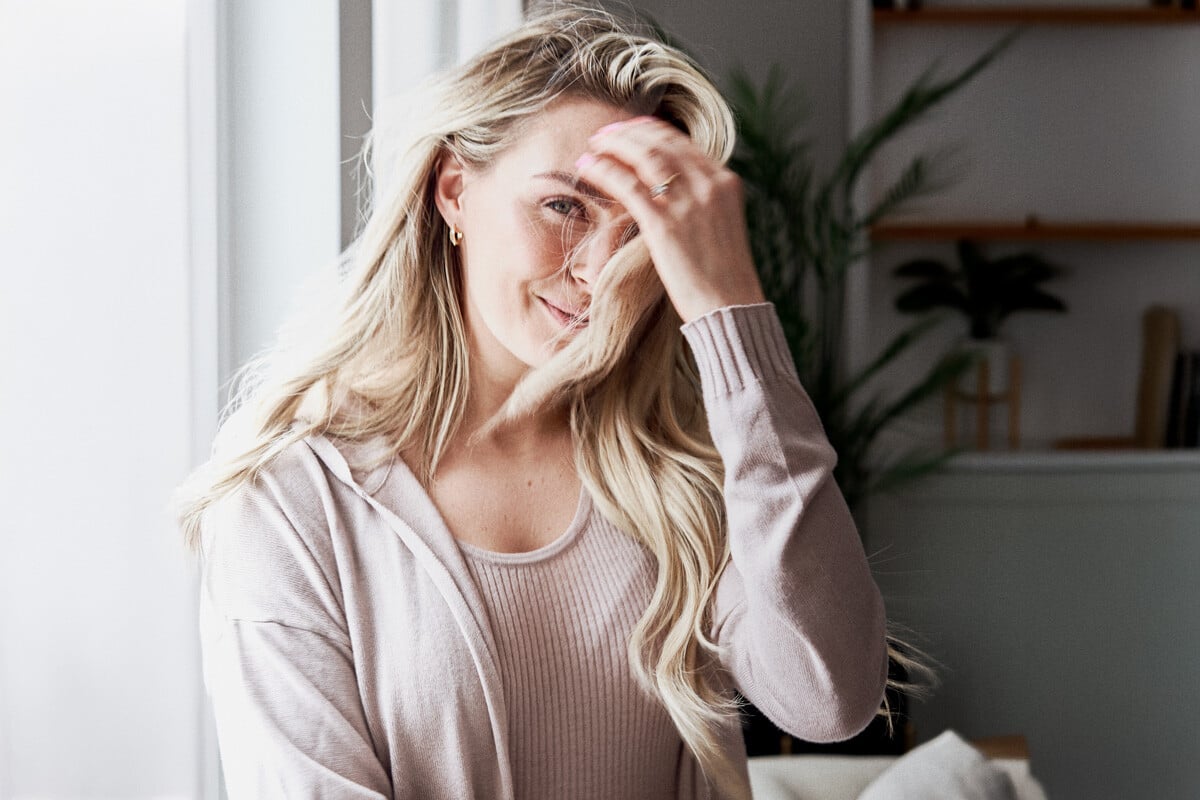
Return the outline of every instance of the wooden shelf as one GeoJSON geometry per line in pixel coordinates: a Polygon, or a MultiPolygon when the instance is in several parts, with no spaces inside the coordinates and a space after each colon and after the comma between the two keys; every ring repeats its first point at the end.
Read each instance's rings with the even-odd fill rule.
{"type": "Polygon", "coordinates": [[[949,460],[946,466],[950,472],[1040,472],[1175,471],[1200,472],[1200,449],[1193,448],[1175,449],[1149,449],[1097,450],[1093,451],[1048,449],[976,451],[962,453],[949,460]]]}
{"type": "Polygon", "coordinates": [[[971,24],[1144,25],[1200,24],[1200,11],[1166,7],[1137,6],[1121,7],[1072,7],[1020,6],[987,8],[978,6],[962,7],[947,6],[910,10],[876,9],[871,14],[876,25],[971,24]]]}
{"type": "Polygon", "coordinates": [[[877,224],[871,228],[872,239],[881,240],[954,240],[963,238],[976,240],[1017,241],[1081,240],[1087,241],[1182,240],[1200,240],[1200,223],[1156,223],[1109,221],[1089,222],[1050,222],[1033,221],[1020,223],[957,221],[939,222],[902,222],[877,224]]]}
{"type": "MultiPolygon", "coordinates": [[[[946,43],[978,45],[974,33],[1038,27],[1038,52],[1024,49],[1026,72],[1018,72],[1011,84],[997,78],[979,101],[1013,100],[1032,89],[1038,102],[1051,103],[1058,92],[1047,86],[1027,85],[1032,68],[1057,70],[1057,62],[1045,60],[1048,47],[1061,50],[1081,100],[1094,101],[1120,115],[1120,102],[1086,94],[1097,91],[1087,78],[1096,63],[1127,47],[1143,63],[1159,49],[1158,37],[1179,35],[1191,41],[1200,28],[1200,11],[1152,6],[1150,0],[1124,0],[1124,7],[1032,6],[1036,0],[1017,0],[1022,6],[994,7],[947,5],[967,0],[944,0],[943,5],[913,10],[859,10],[852,15],[850,75],[852,130],[864,130],[881,110],[884,92],[946,43]],[[1099,49],[1090,46],[1076,55],[1075,36],[1122,35],[1099,49]]],[[[1077,201],[1012,208],[955,209],[950,205],[884,218],[868,232],[877,247],[906,243],[916,248],[964,239],[1039,247],[1038,243],[1084,246],[1090,250],[1135,248],[1156,260],[1172,255],[1165,250],[1200,246],[1200,218],[1195,208],[1153,211],[1144,204],[1124,210],[1083,209],[1089,197],[1081,186],[1077,201]]],[[[1121,436],[1049,441],[1038,425],[1023,425],[1022,445],[1010,450],[994,440],[992,450],[963,452],[946,462],[947,483],[931,483],[926,491],[940,499],[960,493],[989,498],[996,487],[1012,493],[1014,505],[1022,504],[1028,487],[1042,487],[1041,476],[1060,480],[1051,486],[1096,493],[1103,500],[1128,477],[1138,493],[1150,486],[1172,500],[1177,494],[1193,498],[1200,483],[1200,449],[1138,449],[1121,436]],[[993,483],[985,477],[994,475],[1006,478],[993,483]]],[[[870,315],[884,272],[869,269],[848,303],[849,324],[864,341],[851,351],[852,363],[864,364],[887,340],[870,315]]],[[[1096,399],[1083,382],[1058,380],[1052,370],[1042,390],[1048,412],[1057,401],[1073,409],[1074,422],[1099,429],[1110,427],[1102,398],[1096,399]]],[[[912,421],[910,430],[898,424],[888,434],[929,448],[941,440],[943,426],[912,421]]],[[[1137,357],[1125,334],[1106,328],[1090,332],[1092,321],[1078,320],[1069,334],[1087,342],[1119,343],[1137,357]]],[[[1066,335],[1061,346],[1045,346],[1039,355],[1051,368],[1079,357],[1066,335]]],[[[1194,134],[1192,126],[1161,116],[1154,134],[1179,138],[1194,134]]],[[[1100,295],[1104,301],[1127,308],[1123,283],[1113,283],[1100,295]]],[[[1024,142],[1002,139],[1002,127],[976,136],[985,144],[999,141],[1016,153],[1024,142]]],[[[1115,385],[1136,388],[1137,374],[1119,374],[1110,364],[1103,375],[1115,385]]],[[[1181,292],[1185,275],[1176,275],[1160,292],[1164,301],[1181,292]]],[[[1098,131],[1094,158],[1104,159],[1102,144],[1119,144],[1121,138],[1098,131]]],[[[869,267],[885,267],[889,248],[867,259],[869,267]]],[[[1190,55],[1189,44],[1172,40],[1170,44],[1174,55],[1190,55]]],[[[1177,96],[1166,92],[1155,110],[1170,109],[1177,96]]],[[[974,127],[951,122],[941,128],[941,135],[974,127]]],[[[864,181],[862,206],[868,205],[870,178],[864,181]]],[[[902,167],[898,156],[878,162],[902,167]]],[[[1127,93],[1137,91],[1132,83],[1118,87],[1127,93]]],[[[1042,424],[1059,421],[1050,413],[1042,424]]],[[[1034,165],[1051,160],[1043,155],[1034,165]]],[[[1032,165],[1025,173],[1038,176],[1032,165]]]]}

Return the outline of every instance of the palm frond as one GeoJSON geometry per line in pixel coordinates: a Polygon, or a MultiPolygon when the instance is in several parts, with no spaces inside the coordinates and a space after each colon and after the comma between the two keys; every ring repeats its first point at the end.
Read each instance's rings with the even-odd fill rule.
{"type": "Polygon", "coordinates": [[[839,406],[862,387],[903,352],[915,344],[930,330],[942,322],[949,315],[943,314],[931,314],[919,320],[895,336],[881,352],[855,375],[843,384],[831,399],[834,406],[839,406]]]}
{"type": "Polygon", "coordinates": [[[971,352],[955,351],[942,357],[919,383],[909,389],[879,413],[867,430],[867,435],[873,438],[890,422],[909,411],[930,397],[940,392],[967,372],[978,361],[978,355],[971,352]]]}
{"type": "Polygon", "coordinates": [[[844,197],[848,199],[862,171],[880,146],[920,118],[972,79],[995,60],[1024,31],[1016,29],[1003,37],[966,67],[950,78],[940,82],[933,81],[934,68],[927,69],[904,94],[892,109],[876,122],[868,127],[852,140],[838,166],[823,190],[832,193],[840,187],[844,197]]]}
{"type": "Polygon", "coordinates": [[[913,199],[933,190],[929,178],[930,164],[927,156],[918,156],[912,161],[895,182],[885,190],[883,196],[856,225],[861,229],[868,228],[889,214],[902,207],[913,199]]]}
{"type": "Polygon", "coordinates": [[[921,380],[894,400],[878,394],[859,404],[851,402],[879,372],[928,334],[942,317],[932,315],[898,334],[855,375],[843,376],[847,272],[850,266],[869,253],[870,243],[862,232],[916,198],[949,184],[939,150],[914,158],[864,215],[850,201],[856,180],[883,144],[925,114],[990,64],[1016,38],[1014,33],[1000,40],[964,69],[946,80],[936,80],[934,67],[922,74],[887,113],[851,141],[831,173],[818,176],[804,126],[808,119],[808,103],[777,66],[758,85],[740,68],[731,74],[726,88],[739,126],[738,143],[729,166],[743,178],[747,222],[753,254],[765,294],[775,305],[799,375],[839,456],[834,475],[852,510],[869,492],[936,468],[937,460],[908,454],[882,473],[876,473],[869,458],[880,432],[894,419],[939,390],[970,366],[960,358],[944,357],[921,380]]]}

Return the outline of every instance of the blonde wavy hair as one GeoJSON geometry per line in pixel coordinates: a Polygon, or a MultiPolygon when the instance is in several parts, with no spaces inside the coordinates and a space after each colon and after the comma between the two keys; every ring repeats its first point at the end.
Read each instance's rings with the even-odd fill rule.
{"type": "MultiPolygon", "coordinates": [[[[724,163],[732,152],[736,130],[731,110],[713,85],[686,55],[599,9],[558,5],[535,13],[521,26],[467,63],[432,79],[400,109],[393,125],[376,124],[363,154],[374,182],[374,200],[331,285],[317,288],[313,307],[289,320],[276,345],[240,370],[209,460],[178,489],[172,503],[189,548],[199,549],[204,510],[256,477],[277,455],[311,433],[357,441],[384,436],[389,458],[415,452],[414,473],[428,486],[449,443],[461,432],[469,384],[469,365],[456,256],[433,198],[437,164],[448,153],[474,168],[486,168],[551,103],[560,98],[584,98],[671,121],[711,158],[724,163]]],[[[616,251],[593,288],[588,323],[522,380],[487,429],[554,406],[569,412],[576,469],[603,516],[651,552],[658,568],[654,593],[627,646],[636,678],[660,700],[709,779],[738,796],[736,770],[722,754],[714,728],[739,715],[739,703],[720,689],[712,668],[720,649],[708,635],[716,583],[730,558],[722,491],[723,465],[709,435],[695,366],[642,240],[636,236],[616,251]]]]}

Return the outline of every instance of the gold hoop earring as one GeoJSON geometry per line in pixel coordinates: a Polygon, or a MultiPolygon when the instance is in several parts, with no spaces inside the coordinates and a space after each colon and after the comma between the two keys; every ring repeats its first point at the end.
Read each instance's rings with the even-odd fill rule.
{"type": "Polygon", "coordinates": [[[448,233],[450,244],[455,247],[459,245],[464,237],[464,233],[458,229],[455,225],[452,225],[448,233]]]}

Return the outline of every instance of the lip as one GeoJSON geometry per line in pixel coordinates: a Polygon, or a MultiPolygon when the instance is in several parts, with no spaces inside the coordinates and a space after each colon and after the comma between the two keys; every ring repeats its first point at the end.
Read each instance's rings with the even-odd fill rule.
{"type": "Polygon", "coordinates": [[[562,327],[573,327],[580,328],[586,326],[587,322],[586,316],[582,317],[563,309],[542,297],[537,298],[540,300],[554,320],[562,327]]]}

